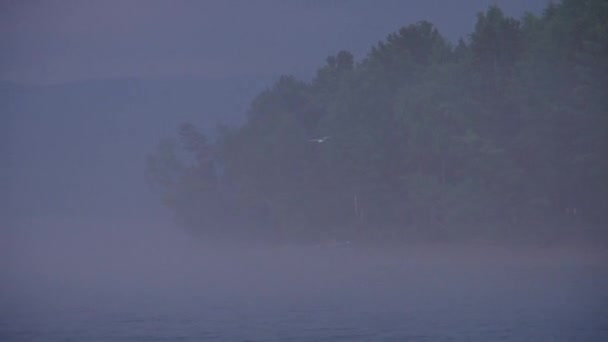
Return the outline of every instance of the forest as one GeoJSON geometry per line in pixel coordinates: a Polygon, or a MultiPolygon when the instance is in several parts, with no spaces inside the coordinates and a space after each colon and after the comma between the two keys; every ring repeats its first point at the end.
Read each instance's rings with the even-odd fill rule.
{"type": "Polygon", "coordinates": [[[431,22],[423,21],[403,27],[371,47],[367,55],[358,62],[348,50],[329,56],[309,82],[285,75],[254,98],[241,125],[221,126],[210,136],[188,123],[180,125],[174,137],[164,138],[147,158],[146,177],[180,224],[204,238],[255,239],[270,241],[313,241],[343,240],[367,242],[454,241],[475,239],[537,241],[605,238],[608,215],[608,0],[566,0],[548,5],[541,14],[527,14],[519,19],[508,17],[496,6],[478,14],[473,33],[455,43],[446,40],[431,22]]]}

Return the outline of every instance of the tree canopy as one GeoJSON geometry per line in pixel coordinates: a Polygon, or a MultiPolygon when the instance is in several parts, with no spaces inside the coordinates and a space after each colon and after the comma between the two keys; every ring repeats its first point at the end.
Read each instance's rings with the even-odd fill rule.
{"type": "Polygon", "coordinates": [[[329,58],[309,83],[285,75],[251,102],[246,122],[238,127],[220,127],[217,140],[210,142],[189,123],[178,130],[179,141],[164,140],[148,160],[147,174],[179,221],[206,236],[242,236],[269,239],[319,240],[334,239],[393,241],[424,239],[535,237],[541,239],[600,234],[608,216],[608,2],[601,0],[566,0],[548,6],[541,15],[527,14],[521,19],[509,18],[496,6],[478,15],[474,33],[454,45],[448,42],[431,23],[423,21],[400,29],[372,48],[364,59],[356,63],[352,54],[344,50],[329,58]],[[313,139],[328,137],[321,142],[313,139]]]}

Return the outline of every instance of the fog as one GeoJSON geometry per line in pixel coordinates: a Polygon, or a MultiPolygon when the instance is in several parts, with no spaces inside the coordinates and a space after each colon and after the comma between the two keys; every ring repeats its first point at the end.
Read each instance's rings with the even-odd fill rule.
{"type": "Polygon", "coordinates": [[[99,222],[68,220],[52,222],[46,220],[28,222],[5,231],[2,241],[1,334],[5,340],[61,340],[67,337],[82,340],[137,340],[141,339],[230,340],[337,339],[358,340],[394,338],[425,338],[433,340],[453,336],[457,339],[536,338],[600,340],[604,338],[606,291],[608,273],[605,266],[605,251],[573,248],[504,248],[482,244],[452,246],[428,244],[399,249],[346,246],[205,243],[171,226],[171,222],[99,222]]]}
{"type": "Polygon", "coordinates": [[[546,0],[526,1],[497,1],[481,0],[456,2],[436,1],[387,1],[380,7],[367,1],[343,2],[268,1],[252,3],[238,3],[218,1],[206,1],[202,3],[183,1],[172,2],[131,0],[80,3],[76,2],[50,1],[39,3],[4,2],[1,8],[1,42],[3,50],[7,51],[0,62],[2,80],[40,84],[56,83],[86,79],[137,77],[196,78],[289,74],[309,76],[315,71],[318,62],[340,49],[347,49],[363,56],[370,46],[406,23],[428,20],[439,23],[441,30],[455,40],[471,31],[475,14],[492,4],[498,4],[512,15],[519,15],[526,11],[540,11],[546,4],[546,0]]]}
{"type": "Polygon", "coordinates": [[[606,50],[602,34],[605,12],[588,10],[568,0],[550,8],[547,1],[330,1],[189,2],[188,1],[4,2],[0,9],[0,120],[0,341],[144,341],[153,340],[268,341],[443,341],[543,340],[566,341],[608,340],[608,235],[606,228],[608,205],[606,118],[606,50]]]}

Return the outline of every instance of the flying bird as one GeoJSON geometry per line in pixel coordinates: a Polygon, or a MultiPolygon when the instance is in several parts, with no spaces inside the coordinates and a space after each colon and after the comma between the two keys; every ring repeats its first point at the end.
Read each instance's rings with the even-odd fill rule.
{"type": "Polygon", "coordinates": [[[329,136],[325,136],[325,137],[313,139],[310,139],[309,142],[323,143],[324,142],[328,139],[329,139],[329,136]]]}

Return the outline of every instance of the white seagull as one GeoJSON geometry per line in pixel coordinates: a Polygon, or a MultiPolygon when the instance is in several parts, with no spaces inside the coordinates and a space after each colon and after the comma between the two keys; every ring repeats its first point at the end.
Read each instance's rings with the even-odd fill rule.
{"type": "Polygon", "coordinates": [[[325,137],[313,139],[310,139],[309,142],[323,143],[324,142],[328,139],[329,139],[329,136],[325,136],[325,137]]]}

